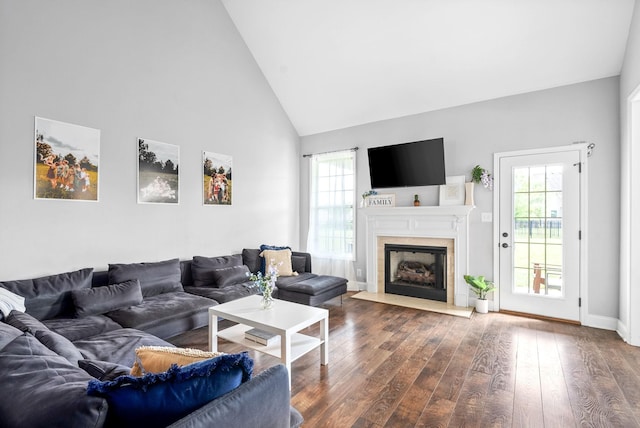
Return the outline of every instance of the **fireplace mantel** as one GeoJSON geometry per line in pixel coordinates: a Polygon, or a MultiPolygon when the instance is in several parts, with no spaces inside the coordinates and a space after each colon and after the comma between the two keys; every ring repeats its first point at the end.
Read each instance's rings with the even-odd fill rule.
{"type": "Polygon", "coordinates": [[[453,241],[454,253],[453,304],[457,306],[468,306],[468,288],[465,284],[463,276],[468,270],[468,231],[469,215],[474,206],[430,206],[422,207],[361,208],[367,219],[366,225],[367,281],[367,292],[380,293],[379,281],[385,278],[379,278],[378,259],[378,238],[418,238],[449,239],[453,241]]]}

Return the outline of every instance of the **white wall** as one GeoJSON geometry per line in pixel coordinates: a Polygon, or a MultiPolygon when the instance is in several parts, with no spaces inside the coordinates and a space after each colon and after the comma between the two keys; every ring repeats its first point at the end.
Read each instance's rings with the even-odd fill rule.
{"type": "Polygon", "coordinates": [[[640,228],[635,224],[640,214],[640,188],[638,184],[640,177],[640,172],[637,166],[640,162],[640,149],[638,145],[640,130],[640,102],[636,102],[633,111],[635,123],[633,127],[636,142],[632,142],[629,102],[632,95],[640,86],[640,17],[640,6],[636,0],[620,81],[621,139],[621,254],[620,273],[620,323],[618,329],[621,336],[630,343],[640,346],[640,316],[637,311],[640,306],[640,286],[637,280],[640,274],[640,267],[637,262],[640,255],[640,228]]]}
{"type": "MultiPolygon", "coordinates": [[[[617,319],[618,315],[619,190],[619,79],[615,77],[519,95],[349,128],[302,138],[302,152],[310,153],[358,146],[358,195],[370,188],[366,148],[444,136],[447,175],[465,175],[470,180],[470,170],[477,164],[492,170],[493,153],[525,149],[566,145],[576,141],[584,141],[597,144],[594,153],[589,160],[589,237],[592,247],[589,253],[589,314],[617,319]]],[[[492,212],[492,193],[481,187],[475,190],[476,208],[470,216],[470,272],[491,278],[493,273],[492,246],[492,223],[480,223],[481,212],[492,212]]],[[[437,205],[438,197],[437,186],[390,190],[396,194],[397,205],[410,206],[415,193],[419,194],[423,205],[437,205]]],[[[305,245],[308,225],[307,201],[304,196],[308,185],[308,161],[301,161],[301,244],[305,245]]],[[[357,219],[357,267],[365,271],[365,216],[360,212],[357,219]]]]}
{"type": "Polygon", "coordinates": [[[195,255],[223,255],[265,243],[299,245],[298,200],[299,138],[219,0],[57,0],[0,0],[0,160],[0,280],[20,279],[86,267],[106,268],[107,263],[153,261],[176,257],[187,259],[195,255]],[[96,203],[33,199],[34,115],[101,129],[100,177],[100,201],[96,203]],[[140,205],[136,203],[136,181],[137,137],[180,145],[180,205],[140,205]],[[233,155],[233,206],[202,206],[202,150],[233,155]]]}

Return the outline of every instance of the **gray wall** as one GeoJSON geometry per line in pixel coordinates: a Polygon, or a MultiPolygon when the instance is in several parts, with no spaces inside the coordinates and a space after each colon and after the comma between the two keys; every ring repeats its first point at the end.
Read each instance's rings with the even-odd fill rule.
{"type": "Polygon", "coordinates": [[[0,176],[0,280],[25,278],[87,267],[106,268],[107,263],[153,261],[176,257],[187,259],[195,255],[224,255],[264,243],[299,245],[298,205],[299,138],[219,0],[57,0],[0,0],[0,157],[3,161],[0,176]],[[101,129],[100,200],[96,203],[33,199],[34,115],[101,129]],[[139,205],[136,201],[137,136],[180,146],[181,195],[179,205],[139,205]],[[202,205],[202,150],[233,155],[233,205],[225,207],[202,205]]]}
{"type": "MultiPolygon", "coordinates": [[[[516,150],[566,145],[576,141],[596,142],[594,154],[589,160],[589,237],[591,245],[589,253],[589,314],[618,318],[619,193],[619,101],[619,78],[613,77],[594,81],[514,96],[354,127],[302,138],[302,152],[310,153],[358,146],[357,163],[357,189],[359,195],[370,188],[366,148],[444,136],[447,175],[465,175],[469,180],[471,169],[477,164],[493,170],[493,153],[516,150]]],[[[476,187],[475,196],[476,209],[472,212],[470,222],[470,271],[491,278],[493,274],[492,243],[492,224],[480,222],[481,212],[492,212],[493,194],[482,187],[476,187]]],[[[423,205],[438,205],[437,186],[427,187],[391,190],[396,196],[397,205],[410,206],[415,193],[419,194],[423,205]]],[[[304,159],[301,163],[301,242],[304,246],[308,230],[306,190],[308,186],[308,161],[304,159]]],[[[365,218],[360,212],[357,218],[357,267],[365,271],[365,218]]]]}
{"type": "MultiPolygon", "coordinates": [[[[620,81],[621,141],[621,267],[620,278],[620,321],[622,325],[619,329],[624,339],[640,347],[640,317],[637,312],[640,304],[640,292],[638,288],[637,278],[640,274],[640,267],[638,263],[640,255],[640,230],[635,224],[640,214],[640,194],[638,182],[640,175],[637,165],[640,161],[640,148],[637,143],[640,137],[635,136],[635,144],[631,144],[631,136],[629,131],[628,108],[629,98],[640,84],[640,6],[636,0],[620,81]]],[[[640,106],[637,107],[635,122],[639,122],[640,106]]],[[[639,125],[635,125],[634,132],[640,132],[639,125]]]]}

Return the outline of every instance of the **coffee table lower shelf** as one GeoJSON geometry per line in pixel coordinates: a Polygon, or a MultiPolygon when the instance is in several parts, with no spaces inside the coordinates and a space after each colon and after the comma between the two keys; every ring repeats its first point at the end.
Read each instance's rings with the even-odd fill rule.
{"type": "MultiPolygon", "coordinates": [[[[249,348],[275,357],[281,359],[281,338],[279,335],[270,345],[263,345],[247,339],[246,340],[244,332],[254,327],[238,324],[217,332],[217,337],[231,342],[240,344],[249,348]]],[[[294,361],[303,355],[320,346],[323,342],[321,339],[299,333],[293,333],[291,340],[291,361],[294,361]]]]}

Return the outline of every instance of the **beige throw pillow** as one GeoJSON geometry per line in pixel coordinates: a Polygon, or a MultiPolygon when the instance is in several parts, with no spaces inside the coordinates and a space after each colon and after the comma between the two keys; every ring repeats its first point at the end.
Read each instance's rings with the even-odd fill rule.
{"type": "Polygon", "coordinates": [[[290,276],[295,275],[292,268],[291,255],[291,250],[287,249],[281,250],[265,250],[260,253],[260,256],[265,258],[265,270],[268,274],[268,265],[273,264],[277,267],[279,276],[290,276]]]}
{"type": "Polygon", "coordinates": [[[177,364],[179,367],[207,359],[216,357],[225,354],[218,352],[208,352],[190,348],[180,348],[153,346],[143,346],[135,349],[136,359],[131,370],[131,375],[136,376],[142,376],[147,373],[161,373],[169,369],[172,364],[177,364]]]}

